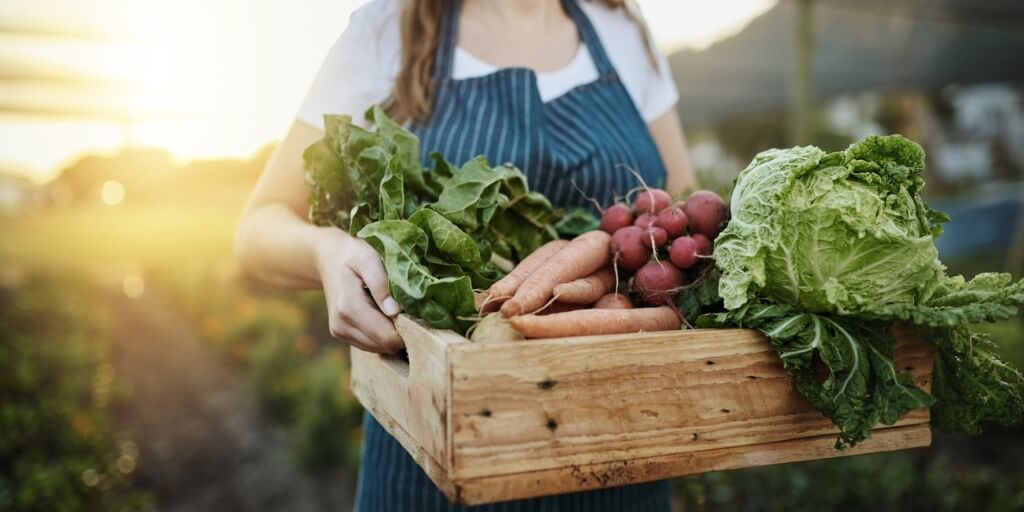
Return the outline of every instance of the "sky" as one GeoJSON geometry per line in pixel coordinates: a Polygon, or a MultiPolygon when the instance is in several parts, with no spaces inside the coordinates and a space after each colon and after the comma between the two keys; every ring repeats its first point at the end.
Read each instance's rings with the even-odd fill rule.
{"type": "MultiPolygon", "coordinates": [[[[194,158],[243,157],[284,134],[330,46],[345,28],[350,12],[367,0],[177,0],[172,2],[147,0],[0,0],[0,170],[25,174],[38,183],[52,178],[64,166],[85,153],[113,154],[126,144],[164,148],[181,161],[194,158]],[[60,76],[63,80],[27,80],[17,75],[60,76]]],[[[682,48],[703,48],[742,29],[748,22],[769,9],[777,0],[638,0],[658,47],[666,53],[682,48]]]]}

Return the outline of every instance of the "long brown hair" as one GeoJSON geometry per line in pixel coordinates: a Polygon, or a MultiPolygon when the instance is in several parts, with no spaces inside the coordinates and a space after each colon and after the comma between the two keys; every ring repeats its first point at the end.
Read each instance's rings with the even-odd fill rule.
{"type": "MultiPolygon", "coordinates": [[[[431,78],[440,36],[443,15],[448,0],[405,0],[400,19],[401,35],[402,63],[392,92],[382,105],[387,113],[399,122],[426,120],[430,114],[436,85],[431,78]]],[[[651,45],[647,28],[631,6],[629,0],[597,0],[609,7],[624,10],[628,18],[640,27],[646,51],[651,64],[657,69],[658,63],[651,45]]]]}

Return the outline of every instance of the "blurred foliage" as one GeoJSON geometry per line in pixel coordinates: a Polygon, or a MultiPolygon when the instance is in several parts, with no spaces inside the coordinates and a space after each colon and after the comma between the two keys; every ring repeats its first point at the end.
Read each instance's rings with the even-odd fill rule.
{"type": "MultiPolygon", "coordinates": [[[[676,482],[676,490],[683,498],[689,511],[714,511],[753,510],[761,511],[888,510],[941,512],[948,511],[1011,511],[1024,509],[1024,470],[1004,471],[997,468],[962,464],[943,454],[928,458],[927,451],[887,453],[714,473],[681,479],[676,482]]],[[[1022,451],[1018,445],[1016,456],[1022,451]]]]}
{"type": "Polygon", "coordinates": [[[342,464],[353,469],[358,467],[362,435],[361,424],[363,409],[349,389],[349,362],[347,350],[329,336],[322,292],[292,293],[255,288],[231,275],[219,275],[211,269],[192,269],[188,272],[172,267],[156,267],[150,278],[199,326],[202,336],[215,347],[232,363],[242,369],[254,388],[259,402],[268,415],[288,428],[293,435],[296,459],[301,467],[314,471],[342,464]]]}
{"type": "Polygon", "coordinates": [[[149,507],[151,498],[131,487],[131,475],[139,459],[138,447],[115,433],[109,419],[109,408],[119,397],[115,369],[108,359],[103,312],[87,306],[93,302],[87,285],[72,276],[34,273],[0,287],[0,469],[0,511],[43,510],[75,511],[84,510],[123,511],[138,510],[149,507]]]}

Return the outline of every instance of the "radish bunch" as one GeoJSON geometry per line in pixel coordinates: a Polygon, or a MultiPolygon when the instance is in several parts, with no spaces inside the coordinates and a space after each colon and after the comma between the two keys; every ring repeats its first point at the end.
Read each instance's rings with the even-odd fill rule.
{"type": "Polygon", "coordinates": [[[633,204],[618,203],[604,210],[601,220],[601,229],[612,235],[610,250],[614,265],[620,271],[635,271],[635,284],[641,298],[648,303],[658,305],[670,305],[676,293],[684,285],[684,271],[695,266],[703,259],[711,257],[715,238],[728,219],[729,210],[723,199],[713,192],[703,190],[694,192],[686,201],[673,204],[670,195],[662,189],[644,188],[635,197],[633,204]]]}

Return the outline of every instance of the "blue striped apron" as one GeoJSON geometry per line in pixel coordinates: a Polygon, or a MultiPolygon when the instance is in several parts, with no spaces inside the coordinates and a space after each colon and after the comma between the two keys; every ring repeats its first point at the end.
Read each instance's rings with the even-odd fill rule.
{"type": "MultiPolygon", "coordinates": [[[[462,1],[451,1],[444,17],[433,77],[437,86],[433,113],[427,121],[412,128],[422,141],[424,164],[429,165],[429,152],[438,151],[450,161],[460,163],[482,153],[493,163],[511,162],[525,172],[532,189],[542,192],[558,207],[592,207],[583,194],[608,205],[639,184],[631,170],[638,172],[648,184],[665,183],[666,171],[650,132],[610,61],[590,21],[575,0],[563,0],[563,7],[574,22],[599,74],[598,80],[579,86],[546,103],[540,97],[534,71],[524,68],[505,68],[484,76],[457,80],[450,78],[462,1]]],[[[364,441],[356,502],[357,512],[521,511],[616,512],[670,510],[669,482],[663,481],[467,508],[451,504],[399,444],[367,413],[364,419],[364,441]]]]}

